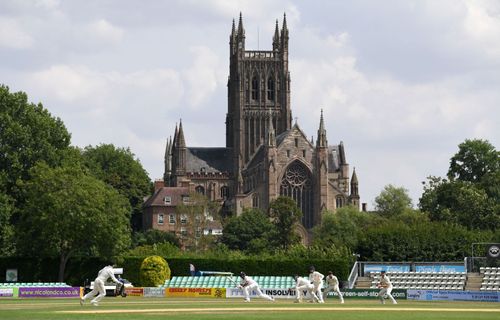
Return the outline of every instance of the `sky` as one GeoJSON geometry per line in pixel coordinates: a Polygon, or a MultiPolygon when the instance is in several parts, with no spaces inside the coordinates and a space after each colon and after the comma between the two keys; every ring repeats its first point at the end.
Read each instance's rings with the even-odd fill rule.
{"type": "Polygon", "coordinates": [[[1,0],[0,5],[0,83],[9,86],[11,92],[24,91],[33,103],[41,102],[53,116],[62,119],[72,136],[72,144],[81,147],[109,143],[130,149],[140,161],[153,181],[163,176],[163,160],[166,141],[181,118],[187,146],[224,146],[227,105],[227,80],[229,69],[229,36],[233,18],[243,15],[247,50],[271,50],[276,18],[281,26],[285,12],[289,31],[289,65],[291,77],[291,109],[305,135],[316,137],[322,108],[329,144],[344,143],[347,161],[357,172],[361,201],[373,209],[375,199],[387,184],[406,188],[416,207],[422,192],[422,183],[429,175],[446,176],[450,159],[458,150],[458,145],[466,139],[485,139],[500,149],[500,0],[375,0],[330,1],[256,0],[243,1],[225,0],[199,1],[191,0],[151,1],[131,0],[1,0]]]}

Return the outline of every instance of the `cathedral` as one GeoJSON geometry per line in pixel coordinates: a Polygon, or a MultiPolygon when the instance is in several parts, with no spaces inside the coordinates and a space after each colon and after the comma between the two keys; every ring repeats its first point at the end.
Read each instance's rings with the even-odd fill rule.
{"type": "Polygon", "coordinates": [[[227,212],[239,214],[246,208],[259,208],[266,212],[271,201],[281,195],[291,197],[303,212],[302,224],[298,231],[304,239],[310,239],[310,229],[320,223],[322,212],[327,210],[333,211],[345,205],[352,205],[359,209],[358,180],[354,169],[351,177],[344,144],[328,145],[326,123],[322,111],[318,124],[316,140],[309,140],[296,121],[292,124],[292,114],[290,102],[289,33],[285,15],[280,29],[277,20],[272,42],[272,50],[247,50],[245,46],[245,31],[241,14],[237,27],[234,21],[229,39],[230,61],[228,84],[228,101],[226,117],[226,147],[188,147],[182,121],[175,129],[173,137],[167,140],[164,177],[158,188],[180,188],[205,195],[213,201],[219,201],[227,212]]]}

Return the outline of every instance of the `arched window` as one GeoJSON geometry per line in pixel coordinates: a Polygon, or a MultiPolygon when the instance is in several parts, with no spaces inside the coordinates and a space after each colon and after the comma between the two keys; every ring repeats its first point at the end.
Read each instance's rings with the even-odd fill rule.
{"type": "Polygon", "coordinates": [[[205,195],[205,188],[202,186],[197,186],[195,189],[196,192],[200,194],[205,195]]]}
{"type": "Polygon", "coordinates": [[[274,80],[271,75],[268,79],[267,84],[267,99],[271,101],[274,101],[275,99],[275,89],[274,80]]]}
{"type": "Polygon", "coordinates": [[[229,188],[226,186],[224,186],[220,188],[220,194],[221,198],[225,200],[226,199],[229,197],[229,188]]]}
{"type": "Polygon", "coordinates": [[[252,79],[252,86],[251,90],[252,100],[258,100],[259,96],[259,81],[256,75],[252,79]]]}
{"type": "Polygon", "coordinates": [[[259,206],[259,196],[258,194],[254,194],[252,198],[252,204],[253,208],[258,208],[259,206]]]}
{"type": "Polygon", "coordinates": [[[313,198],[312,177],[310,171],[305,165],[298,161],[294,161],[286,170],[281,182],[280,189],[280,195],[289,197],[293,199],[301,210],[303,214],[302,220],[303,226],[310,229],[313,225],[313,198]]]}
{"type": "Polygon", "coordinates": [[[344,201],[343,197],[339,196],[337,197],[336,198],[336,208],[340,208],[343,207],[344,203],[344,201]]]}

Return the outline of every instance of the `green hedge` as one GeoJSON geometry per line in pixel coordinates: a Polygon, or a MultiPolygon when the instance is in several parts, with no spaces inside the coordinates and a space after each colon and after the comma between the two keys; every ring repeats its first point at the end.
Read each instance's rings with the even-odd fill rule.
{"type": "MultiPolygon", "coordinates": [[[[303,259],[261,259],[245,258],[228,260],[222,259],[194,258],[184,258],[180,257],[172,258],[164,257],[170,267],[172,276],[184,276],[189,275],[189,263],[194,264],[199,271],[223,271],[236,273],[243,271],[250,275],[267,275],[286,276],[295,274],[308,275],[309,266],[314,265],[317,270],[325,274],[331,269],[341,280],[346,280],[352,266],[350,261],[342,260],[308,259],[307,261],[303,259]]],[[[59,259],[36,259],[20,257],[0,257],[0,282],[5,282],[5,269],[17,267],[19,282],[57,282],[58,267],[59,259]]],[[[65,282],[74,286],[81,286],[86,279],[93,280],[101,268],[107,264],[108,259],[91,257],[76,257],[69,260],[66,270],[65,282]]],[[[141,286],[140,275],[140,268],[144,257],[124,257],[118,260],[118,266],[124,268],[124,277],[137,286],[141,286]]]]}

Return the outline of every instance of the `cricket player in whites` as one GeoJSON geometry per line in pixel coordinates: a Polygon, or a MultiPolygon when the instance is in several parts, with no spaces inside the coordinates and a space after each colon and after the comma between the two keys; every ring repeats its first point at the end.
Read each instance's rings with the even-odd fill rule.
{"type": "Polygon", "coordinates": [[[391,294],[393,287],[391,282],[385,271],[381,271],[381,277],[377,287],[381,289],[378,295],[379,298],[382,304],[385,304],[385,294],[391,300],[393,304],[397,304],[396,300],[394,298],[391,294]]]}
{"type": "Polygon", "coordinates": [[[244,301],[246,302],[250,302],[250,293],[253,289],[254,290],[256,291],[258,296],[267,300],[272,301],[274,302],[274,298],[267,295],[262,292],[257,282],[250,277],[249,277],[243,272],[241,272],[240,275],[241,281],[239,286],[238,284],[238,288],[242,289],[245,297],[244,301]]]}
{"type": "Polygon", "coordinates": [[[294,275],[294,279],[296,283],[296,288],[295,286],[296,294],[296,298],[295,302],[300,303],[303,301],[304,293],[302,292],[306,289],[310,296],[311,295],[313,299],[311,302],[319,302],[319,300],[317,296],[314,292],[314,285],[310,283],[310,281],[309,280],[302,277],[297,276],[299,275],[294,275]]]}
{"type": "Polygon", "coordinates": [[[94,299],[91,300],[91,305],[98,306],[99,301],[103,299],[106,296],[105,283],[110,277],[114,283],[121,283],[114,275],[113,266],[109,265],[99,271],[97,277],[94,282],[94,286],[93,290],[88,293],[82,298],[80,299],[80,303],[82,306],[87,299],[97,295],[94,299]]]}
{"type": "Polygon", "coordinates": [[[331,291],[333,291],[337,293],[339,297],[341,305],[342,303],[343,305],[344,301],[344,300],[341,292],[339,288],[339,283],[338,278],[334,275],[332,271],[329,271],[327,276],[325,279],[327,286],[324,291],[323,293],[323,297],[327,297],[327,294],[331,291]]]}
{"type": "Polygon", "coordinates": [[[309,268],[310,273],[309,275],[309,279],[310,283],[314,285],[313,293],[314,291],[316,295],[317,295],[319,304],[320,303],[324,303],[321,288],[322,290],[323,284],[324,275],[316,271],[314,265],[309,268]]]}

